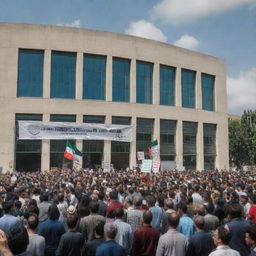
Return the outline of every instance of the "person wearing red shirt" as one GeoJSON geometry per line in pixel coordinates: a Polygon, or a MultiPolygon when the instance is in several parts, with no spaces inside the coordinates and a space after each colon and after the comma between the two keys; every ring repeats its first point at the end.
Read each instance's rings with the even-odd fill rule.
{"type": "Polygon", "coordinates": [[[256,194],[253,194],[250,199],[251,199],[251,205],[248,215],[248,219],[252,220],[255,224],[256,222],[256,194]]]}
{"type": "Polygon", "coordinates": [[[119,202],[118,201],[118,195],[117,191],[111,191],[109,195],[111,200],[111,202],[107,208],[106,211],[106,217],[110,219],[114,219],[115,217],[114,213],[116,209],[123,206],[123,204],[119,202]]]}
{"type": "Polygon", "coordinates": [[[150,256],[155,255],[160,234],[158,230],[152,227],[150,224],[152,220],[153,216],[151,211],[145,211],[143,214],[143,222],[144,222],[143,226],[137,229],[134,234],[132,247],[131,254],[133,256],[150,256]]]}

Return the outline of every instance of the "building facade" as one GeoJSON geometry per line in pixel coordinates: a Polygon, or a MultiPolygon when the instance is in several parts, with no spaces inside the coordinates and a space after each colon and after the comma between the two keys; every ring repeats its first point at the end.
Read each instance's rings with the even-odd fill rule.
{"type": "Polygon", "coordinates": [[[114,167],[135,167],[137,162],[136,152],[144,150],[147,157],[147,147],[154,138],[159,142],[161,161],[176,161],[177,165],[197,169],[228,168],[228,141],[226,75],[226,68],[223,60],[163,43],[131,36],[106,32],[54,26],[0,23],[0,167],[4,172],[10,170],[48,170],[52,167],[59,167],[64,164],[63,155],[66,141],[54,140],[31,141],[17,140],[17,120],[54,121],[84,123],[127,124],[132,126],[132,142],[127,142],[76,140],[75,145],[83,152],[83,167],[98,167],[102,161],[113,163],[114,167]]]}

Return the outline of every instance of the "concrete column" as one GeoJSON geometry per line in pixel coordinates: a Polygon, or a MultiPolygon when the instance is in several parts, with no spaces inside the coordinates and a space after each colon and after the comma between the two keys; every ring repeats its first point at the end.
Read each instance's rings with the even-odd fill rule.
{"type": "Polygon", "coordinates": [[[177,120],[176,135],[176,165],[180,167],[184,166],[183,165],[183,124],[182,120],[177,120]]]}
{"type": "Polygon", "coordinates": [[[130,102],[132,103],[136,103],[136,59],[132,59],[131,61],[130,74],[130,102]]]}
{"type": "Polygon", "coordinates": [[[51,50],[45,50],[44,57],[44,66],[43,83],[43,98],[50,98],[50,86],[51,68],[51,50]]]}
{"type": "Polygon", "coordinates": [[[83,54],[82,52],[78,52],[77,54],[76,67],[76,99],[81,100],[83,99],[83,54]]]}
{"type": "MultiPolygon", "coordinates": [[[[81,152],[83,152],[83,140],[76,140],[76,145],[77,149],[81,152]]],[[[79,115],[81,114],[77,115],[76,116],[76,123],[82,124],[83,122],[83,115],[79,115]]],[[[81,160],[80,165],[82,168],[83,161],[82,162],[81,160]]],[[[82,158],[83,160],[83,157],[82,158]]]]}
{"type": "Polygon", "coordinates": [[[106,101],[107,101],[111,102],[112,100],[112,56],[108,55],[107,57],[106,74],[106,101]]]}
{"type": "Polygon", "coordinates": [[[202,109],[202,98],[201,83],[201,74],[200,72],[196,72],[196,77],[195,92],[195,105],[196,109],[202,109]]]}
{"type": "Polygon", "coordinates": [[[3,112],[0,111],[1,116],[0,123],[1,127],[4,127],[4,129],[1,129],[0,138],[1,143],[0,152],[0,168],[3,173],[10,172],[14,171],[15,165],[15,113],[11,113],[3,112]]]}
{"type": "Polygon", "coordinates": [[[18,74],[17,70],[18,64],[18,51],[17,47],[0,47],[0,85],[2,86],[0,92],[0,142],[0,168],[3,173],[5,173],[8,171],[12,172],[15,167],[15,112],[19,114],[19,109],[14,107],[14,102],[16,103],[17,89],[18,74]],[[14,101],[13,103],[10,101],[14,101]]]}
{"type": "Polygon", "coordinates": [[[130,159],[129,164],[130,168],[136,167],[137,162],[137,158],[136,153],[137,155],[136,148],[136,133],[137,119],[136,117],[132,117],[131,119],[132,131],[132,142],[130,144],[130,159]]]}
{"type": "Polygon", "coordinates": [[[181,69],[182,68],[178,67],[176,69],[175,89],[175,106],[179,106],[178,107],[182,106],[182,95],[181,78],[181,69]]]}
{"type": "MultiPolygon", "coordinates": [[[[42,144],[41,161],[41,170],[42,172],[50,170],[50,140],[48,139],[49,140],[44,139],[43,141],[42,139],[42,144]]],[[[48,122],[50,119],[50,114],[43,114],[43,120],[44,122],[48,122]]]]}
{"type": "MultiPolygon", "coordinates": [[[[107,140],[105,140],[104,143],[104,157],[103,155],[104,162],[108,162],[111,163],[111,141],[107,140]]],[[[105,120],[105,124],[107,125],[111,124],[111,116],[109,115],[107,115],[105,120]]]]}
{"type": "Polygon", "coordinates": [[[228,128],[227,121],[228,123],[228,119],[226,116],[226,120],[217,124],[216,133],[216,154],[217,154],[216,158],[216,162],[215,164],[216,168],[221,169],[228,169],[229,167],[229,153],[228,134],[228,128]]]}
{"type": "Polygon", "coordinates": [[[160,120],[159,118],[155,118],[154,123],[153,139],[151,140],[156,140],[158,141],[159,149],[159,153],[160,151],[160,120]]]}
{"type": "Polygon", "coordinates": [[[158,105],[159,105],[160,101],[160,90],[159,85],[160,87],[159,76],[159,63],[157,62],[154,63],[153,72],[153,93],[152,91],[153,95],[152,96],[153,100],[153,104],[158,105]]]}
{"type": "Polygon", "coordinates": [[[203,128],[203,124],[202,122],[198,122],[197,133],[196,145],[197,157],[196,162],[197,160],[196,169],[199,170],[203,170],[204,168],[204,151],[203,128]]]}

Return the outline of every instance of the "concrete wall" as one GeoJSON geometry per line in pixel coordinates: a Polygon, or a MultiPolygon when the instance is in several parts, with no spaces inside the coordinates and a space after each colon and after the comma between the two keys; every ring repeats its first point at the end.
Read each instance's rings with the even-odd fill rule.
{"type": "MultiPolygon", "coordinates": [[[[12,165],[14,158],[15,113],[43,113],[43,121],[49,121],[49,114],[77,114],[78,123],[82,121],[82,115],[106,115],[106,123],[111,123],[111,116],[132,116],[133,134],[135,140],[136,132],[136,117],[155,118],[155,124],[159,124],[160,119],[167,119],[178,120],[176,138],[177,163],[182,166],[182,121],[189,121],[198,122],[197,151],[197,169],[203,169],[203,123],[212,123],[217,124],[216,144],[217,149],[216,168],[228,168],[228,141],[226,75],[225,61],[216,58],[163,43],[131,36],[105,32],[63,27],[5,23],[0,23],[0,165],[6,170],[12,170],[12,165]],[[17,78],[18,48],[37,49],[45,50],[44,69],[44,81],[43,98],[17,98],[17,78]],[[50,64],[51,50],[77,52],[76,89],[76,99],[50,99],[50,64]],[[82,87],[83,53],[103,54],[107,56],[106,91],[106,101],[82,100],[82,87]],[[131,59],[130,96],[130,103],[122,103],[112,102],[112,57],[121,57],[131,59]],[[154,63],[153,92],[153,104],[136,104],[136,59],[154,63]],[[163,64],[176,67],[176,107],[159,105],[159,64],[163,64]],[[196,109],[191,109],[181,107],[181,67],[196,71],[196,109]],[[201,110],[201,73],[207,73],[215,76],[215,112],[201,110]]],[[[42,170],[49,169],[49,141],[42,141],[42,170]]],[[[134,166],[136,162],[136,144],[133,140],[131,146],[130,167],[134,166]]],[[[105,143],[105,161],[110,159],[110,143],[105,143]]],[[[159,139],[159,125],[155,125],[154,137],[159,139]]]]}

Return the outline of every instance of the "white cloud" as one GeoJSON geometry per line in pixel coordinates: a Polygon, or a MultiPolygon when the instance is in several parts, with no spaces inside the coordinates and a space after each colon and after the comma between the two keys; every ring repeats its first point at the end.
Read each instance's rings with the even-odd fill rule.
{"type": "Polygon", "coordinates": [[[187,35],[182,35],[180,39],[174,42],[174,45],[177,46],[188,49],[192,50],[196,50],[199,44],[199,42],[195,37],[187,35]]]}
{"type": "Polygon", "coordinates": [[[189,22],[189,21],[209,16],[230,10],[238,7],[244,5],[248,5],[255,4],[256,0],[192,0],[161,0],[161,2],[155,5],[152,10],[152,17],[161,20],[165,23],[174,25],[177,24],[189,22]]]}
{"type": "Polygon", "coordinates": [[[228,101],[228,107],[229,113],[238,114],[242,114],[244,109],[256,109],[256,67],[254,67],[249,70],[244,72],[241,72],[237,78],[228,77],[227,79],[228,101]]]}
{"type": "Polygon", "coordinates": [[[57,26],[62,26],[71,27],[80,28],[81,27],[81,23],[80,20],[74,20],[73,22],[69,23],[61,24],[57,24],[57,26]]]}
{"type": "Polygon", "coordinates": [[[168,41],[167,40],[167,37],[164,35],[162,31],[153,24],[144,20],[138,20],[140,21],[132,22],[130,23],[128,28],[125,31],[126,34],[128,34],[145,38],[159,41],[164,42],[168,41]]]}

